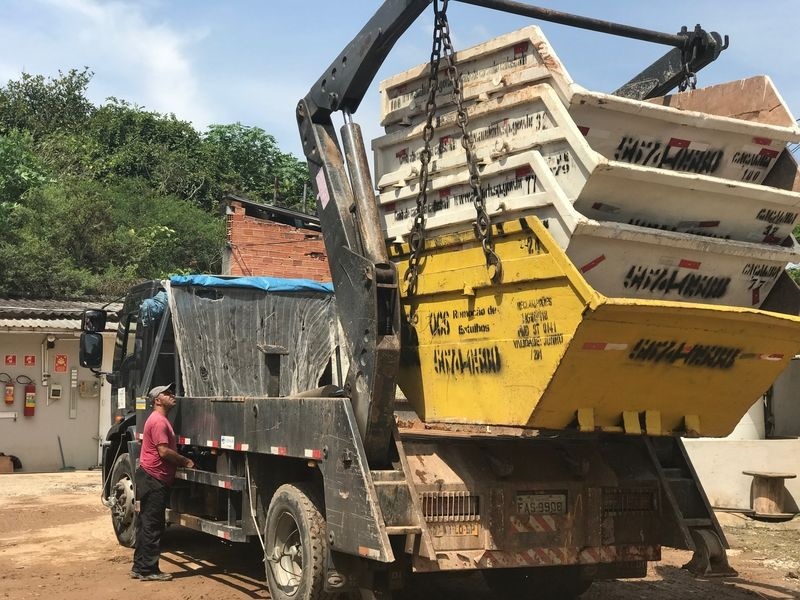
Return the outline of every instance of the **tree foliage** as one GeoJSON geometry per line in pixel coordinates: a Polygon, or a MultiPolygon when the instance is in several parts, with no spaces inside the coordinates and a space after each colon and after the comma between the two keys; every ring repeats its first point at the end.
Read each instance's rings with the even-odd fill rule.
{"type": "Polygon", "coordinates": [[[233,187],[251,198],[297,209],[302,209],[304,187],[308,182],[308,170],[306,164],[299,162],[293,155],[281,152],[274,137],[260,128],[235,123],[227,125],[211,125],[203,138],[214,160],[218,166],[223,179],[233,187]]]}
{"type": "Polygon", "coordinates": [[[279,149],[275,138],[259,128],[240,124],[214,125],[202,133],[174,115],[157,113],[112,97],[99,107],[93,105],[85,95],[93,73],[74,69],[53,78],[25,74],[0,89],[0,257],[0,294],[57,297],[91,294],[119,295],[134,282],[178,272],[218,272],[225,229],[216,207],[226,191],[236,191],[258,200],[296,208],[301,206],[304,186],[308,181],[307,165],[279,149]]]}
{"type": "Polygon", "coordinates": [[[219,270],[223,223],[191,202],[158,193],[141,180],[127,179],[112,185],[79,178],[70,178],[38,187],[30,191],[10,214],[8,235],[0,244],[0,264],[4,265],[5,274],[0,282],[0,293],[14,293],[21,281],[39,297],[92,294],[119,295],[134,283],[148,278],[163,277],[175,272],[219,270]]]}
{"type": "Polygon", "coordinates": [[[59,71],[58,77],[52,78],[24,73],[19,80],[9,81],[5,88],[0,89],[0,133],[6,133],[14,129],[27,131],[37,140],[47,136],[56,131],[75,131],[85,126],[94,111],[94,107],[86,97],[86,90],[93,74],[87,67],[80,71],[73,69],[65,73],[59,71]]]}

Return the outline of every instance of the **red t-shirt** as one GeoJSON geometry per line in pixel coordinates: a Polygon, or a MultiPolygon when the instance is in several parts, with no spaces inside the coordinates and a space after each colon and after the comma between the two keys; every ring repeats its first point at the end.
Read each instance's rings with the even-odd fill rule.
{"type": "Polygon", "coordinates": [[[140,453],[140,465],[145,472],[167,485],[171,485],[174,480],[177,467],[160,457],[157,446],[165,443],[170,449],[177,451],[176,439],[172,425],[166,417],[154,410],[146,421],[143,431],[142,447],[140,453]]]}

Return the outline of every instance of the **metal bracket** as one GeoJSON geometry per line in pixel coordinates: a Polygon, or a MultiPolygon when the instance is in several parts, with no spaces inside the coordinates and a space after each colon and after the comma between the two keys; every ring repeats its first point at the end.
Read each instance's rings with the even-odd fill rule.
{"type": "Polygon", "coordinates": [[[716,533],[709,529],[692,529],[691,534],[696,547],[691,560],[682,567],[697,576],[732,577],[738,576],[738,572],[729,565],[725,548],[716,533]]]}

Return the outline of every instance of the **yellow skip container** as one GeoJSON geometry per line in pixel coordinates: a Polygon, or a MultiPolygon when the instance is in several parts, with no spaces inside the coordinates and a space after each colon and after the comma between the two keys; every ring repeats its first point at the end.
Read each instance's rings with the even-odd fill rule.
{"type": "MultiPolygon", "coordinates": [[[[632,434],[726,436],[760,395],[766,391],[800,347],[800,318],[748,308],[624,298],[606,298],[592,288],[551,237],[542,221],[533,216],[500,224],[495,236],[495,248],[502,261],[502,284],[490,283],[482,250],[472,231],[428,238],[415,297],[402,294],[403,305],[413,324],[405,345],[398,384],[424,421],[557,429],[620,431],[632,434]]],[[[407,267],[408,245],[392,244],[389,249],[402,281],[407,267]]],[[[704,285],[703,281],[686,280],[681,285],[704,285]]]]}

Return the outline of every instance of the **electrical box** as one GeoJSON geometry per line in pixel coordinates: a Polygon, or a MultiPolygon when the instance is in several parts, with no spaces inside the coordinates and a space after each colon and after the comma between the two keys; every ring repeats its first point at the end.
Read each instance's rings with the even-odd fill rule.
{"type": "Polygon", "coordinates": [[[95,379],[90,380],[83,380],[78,382],[78,390],[80,398],[94,398],[99,396],[100,386],[100,382],[95,379]]]}
{"type": "Polygon", "coordinates": [[[63,390],[61,384],[51,384],[49,391],[49,400],[54,401],[62,399],[63,390]]]}

